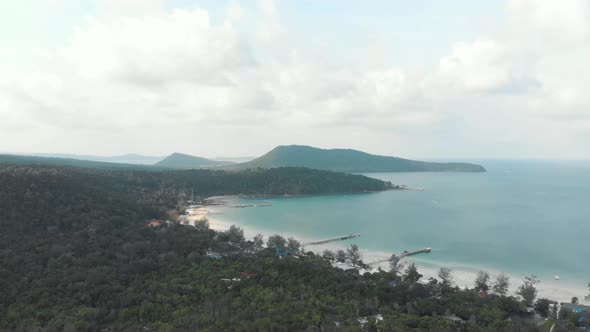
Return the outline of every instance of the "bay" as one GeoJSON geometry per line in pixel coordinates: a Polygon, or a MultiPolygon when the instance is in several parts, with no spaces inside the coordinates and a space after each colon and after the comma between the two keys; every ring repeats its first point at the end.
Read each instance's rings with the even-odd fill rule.
{"type": "Polygon", "coordinates": [[[561,283],[582,289],[590,279],[590,166],[582,162],[501,161],[478,161],[489,170],[485,173],[372,173],[368,176],[423,189],[424,191],[400,190],[366,194],[265,199],[239,199],[242,204],[269,204],[273,206],[250,208],[225,208],[214,218],[268,234],[277,233],[301,239],[314,240],[361,232],[361,238],[335,244],[342,247],[355,243],[364,250],[366,261],[382,258],[390,253],[432,247],[432,253],[413,258],[420,265],[432,268],[447,266],[457,270],[472,270],[485,269],[504,272],[517,276],[535,274],[545,280],[552,280],[554,275],[560,275],[561,283]]]}

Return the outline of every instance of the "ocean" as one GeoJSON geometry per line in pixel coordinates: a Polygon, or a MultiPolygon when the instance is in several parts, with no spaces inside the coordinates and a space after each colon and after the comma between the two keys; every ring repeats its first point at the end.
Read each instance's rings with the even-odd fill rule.
{"type": "MultiPolygon", "coordinates": [[[[343,248],[355,243],[361,248],[366,262],[386,257],[392,253],[431,247],[433,252],[410,258],[428,275],[442,266],[451,267],[456,275],[457,285],[468,286],[475,271],[485,270],[493,274],[503,272],[511,276],[514,288],[526,274],[536,274],[548,295],[569,299],[569,295],[581,297],[587,294],[586,286],[590,279],[590,163],[579,162],[507,161],[478,161],[489,170],[485,173],[372,173],[364,175],[418,188],[424,191],[401,190],[364,194],[262,199],[239,199],[239,204],[272,204],[265,207],[216,209],[211,217],[222,222],[239,225],[250,233],[259,232],[266,234],[276,233],[297,238],[304,242],[360,232],[361,237],[331,244],[332,248],[343,248]],[[559,274],[559,282],[553,278],[559,274]]],[[[308,246],[308,250],[321,249],[308,246]]]]}

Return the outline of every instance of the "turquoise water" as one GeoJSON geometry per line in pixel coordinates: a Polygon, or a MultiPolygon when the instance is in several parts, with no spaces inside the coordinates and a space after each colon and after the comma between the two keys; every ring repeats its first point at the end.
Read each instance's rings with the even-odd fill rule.
{"type": "Polygon", "coordinates": [[[345,246],[355,242],[366,251],[392,253],[432,246],[433,252],[417,259],[424,264],[439,266],[482,268],[519,275],[533,273],[545,279],[559,273],[563,281],[583,287],[590,279],[590,164],[578,162],[565,163],[488,161],[481,163],[488,169],[488,173],[374,173],[367,176],[426,189],[422,191],[392,191],[368,194],[256,200],[240,200],[250,204],[271,203],[271,207],[243,208],[225,208],[222,214],[215,217],[223,221],[231,221],[245,228],[291,235],[305,239],[319,239],[352,233],[361,233],[362,237],[339,244],[345,246]]]}

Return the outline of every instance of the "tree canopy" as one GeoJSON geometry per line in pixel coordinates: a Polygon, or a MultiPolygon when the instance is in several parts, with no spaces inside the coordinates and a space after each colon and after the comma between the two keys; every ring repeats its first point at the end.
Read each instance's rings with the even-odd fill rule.
{"type": "MultiPolygon", "coordinates": [[[[315,180],[315,173],[304,169],[268,171],[258,174],[230,174],[207,171],[189,171],[147,174],[135,171],[116,172],[54,167],[1,166],[0,174],[0,331],[171,331],[175,330],[246,331],[320,331],[377,329],[383,331],[453,331],[534,330],[535,326],[525,306],[514,298],[502,296],[480,297],[476,291],[451,287],[441,295],[436,285],[418,282],[422,276],[414,264],[409,265],[402,280],[386,271],[360,274],[357,269],[343,270],[332,265],[332,261],[341,259],[363,265],[357,246],[320,256],[312,252],[298,252],[296,256],[277,256],[274,245],[296,249],[300,245],[296,239],[270,236],[265,244],[262,235],[248,240],[238,226],[223,232],[210,231],[206,222],[194,227],[173,223],[147,228],[147,220],[162,217],[186,201],[187,183],[202,195],[239,192],[244,188],[253,193],[282,191],[297,182],[300,190],[315,180]],[[292,171],[291,178],[285,185],[281,179],[292,171]]],[[[543,301],[538,308],[545,309],[543,301]]]]}

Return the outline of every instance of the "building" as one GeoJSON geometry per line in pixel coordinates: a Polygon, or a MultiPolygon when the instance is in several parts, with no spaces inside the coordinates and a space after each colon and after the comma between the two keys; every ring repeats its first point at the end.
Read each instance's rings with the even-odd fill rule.
{"type": "Polygon", "coordinates": [[[590,327],[590,306],[568,303],[561,303],[560,316],[567,314],[574,314],[578,315],[578,326],[590,327]]]}
{"type": "Polygon", "coordinates": [[[163,221],[155,219],[151,219],[153,220],[149,220],[146,226],[149,227],[158,227],[162,225],[163,223],[163,221]]]}
{"type": "Polygon", "coordinates": [[[217,260],[222,259],[222,255],[220,253],[209,250],[207,252],[207,257],[217,260]]]}

